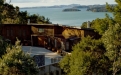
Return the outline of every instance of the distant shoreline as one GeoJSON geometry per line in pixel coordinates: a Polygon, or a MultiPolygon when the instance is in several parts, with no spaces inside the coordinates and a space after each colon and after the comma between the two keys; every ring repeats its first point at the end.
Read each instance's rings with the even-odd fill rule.
{"type": "MultiPolygon", "coordinates": [[[[20,7],[21,9],[25,9],[38,8],[87,8],[91,6],[92,7],[105,6],[105,4],[101,5],[100,4],[94,5],[85,5],[75,4],[71,4],[69,5],[60,5],[48,6],[42,6],[30,7],[20,7]]],[[[109,4],[112,5],[117,5],[115,4],[109,4]]]]}

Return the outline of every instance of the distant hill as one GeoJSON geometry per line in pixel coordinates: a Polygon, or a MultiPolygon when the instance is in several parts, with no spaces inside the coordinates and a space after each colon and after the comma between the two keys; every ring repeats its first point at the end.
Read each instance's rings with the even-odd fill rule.
{"type": "Polygon", "coordinates": [[[90,6],[84,5],[81,5],[77,6],[72,7],[74,8],[88,8],[90,6]]]}
{"type": "MultiPolygon", "coordinates": [[[[57,5],[51,6],[47,6],[33,7],[25,7],[20,9],[25,9],[38,8],[68,8],[63,10],[64,11],[78,11],[80,10],[76,10],[82,8],[87,8],[87,11],[98,12],[107,12],[106,8],[104,7],[107,5],[103,4],[105,5],[85,5],[75,4],[72,4],[68,5],[57,5]],[[70,8],[71,8],[71,9],[67,9],[70,8]],[[74,9],[72,9],[72,8],[73,8],[74,9]]],[[[113,6],[114,5],[115,6],[117,4],[109,4],[113,6]]]]}
{"type": "Polygon", "coordinates": [[[37,8],[70,8],[78,6],[80,6],[80,4],[71,4],[69,5],[60,5],[48,6],[44,6],[32,7],[23,7],[20,9],[25,9],[28,8],[26,9],[37,8]]]}

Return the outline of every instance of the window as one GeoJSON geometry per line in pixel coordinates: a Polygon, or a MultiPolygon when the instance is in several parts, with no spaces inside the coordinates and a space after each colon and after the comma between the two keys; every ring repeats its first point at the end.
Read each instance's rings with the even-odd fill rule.
{"type": "Polygon", "coordinates": [[[38,30],[40,33],[44,32],[44,29],[40,28],[38,30]]]}

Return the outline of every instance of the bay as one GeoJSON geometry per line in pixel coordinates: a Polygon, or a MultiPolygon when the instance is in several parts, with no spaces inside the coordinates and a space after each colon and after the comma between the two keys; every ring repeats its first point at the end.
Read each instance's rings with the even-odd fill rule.
{"type": "Polygon", "coordinates": [[[96,12],[86,11],[86,8],[82,8],[80,9],[81,11],[76,12],[78,11],[72,12],[63,12],[62,10],[66,8],[27,8],[25,9],[20,9],[20,11],[26,11],[30,14],[38,14],[42,16],[46,16],[45,17],[50,19],[50,21],[54,24],[59,24],[71,26],[81,26],[83,22],[90,21],[91,21],[97,18],[105,18],[105,15],[106,13],[110,15],[111,17],[112,15],[113,14],[106,12],[96,12]]]}

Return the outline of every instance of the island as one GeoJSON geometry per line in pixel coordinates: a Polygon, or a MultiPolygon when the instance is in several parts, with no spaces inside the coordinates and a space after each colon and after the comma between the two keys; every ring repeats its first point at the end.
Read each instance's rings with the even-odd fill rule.
{"type": "Polygon", "coordinates": [[[63,9],[63,12],[74,11],[81,11],[81,10],[74,8],[66,8],[68,9],[63,9]]]}

